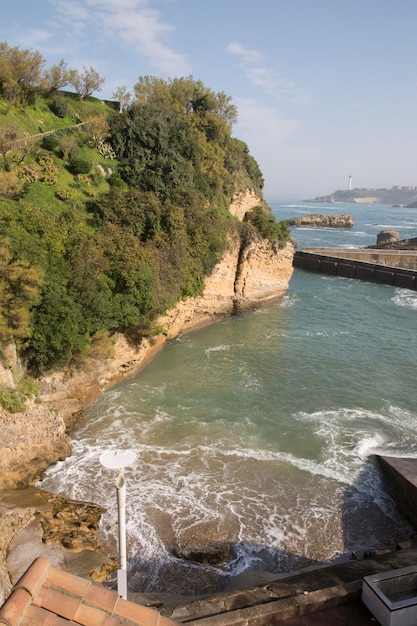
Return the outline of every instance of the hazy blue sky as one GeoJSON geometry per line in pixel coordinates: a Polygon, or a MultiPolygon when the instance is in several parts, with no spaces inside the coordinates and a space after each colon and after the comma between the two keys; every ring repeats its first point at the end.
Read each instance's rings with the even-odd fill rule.
{"type": "Polygon", "coordinates": [[[393,185],[417,185],[417,0],[40,0],[10,0],[1,4],[0,39],[10,45],[40,51],[49,67],[63,59],[73,68],[94,67],[105,79],[104,87],[96,96],[110,99],[117,87],[125,85],[131,92],[140,75],[156,75],[165,79],[191,75],[216,92],[225,92],[239,109],[239,120],[234,129],[234,135],[245,141],[264,174],[266,199],[285,197],[307,198],[347,187],[350,174],[355,187],[389,187],[393,185]]]}

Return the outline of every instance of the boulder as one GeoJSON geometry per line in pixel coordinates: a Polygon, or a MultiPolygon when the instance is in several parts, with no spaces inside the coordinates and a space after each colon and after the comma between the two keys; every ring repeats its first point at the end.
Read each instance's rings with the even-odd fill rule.
{"type": "Polygon", "coordinates": [[[367,247],[373,249],[400,250],[406,250],[413,251],[417,250],[417,237],[399,240],[399,233],[389,229],[381,231],[377,234],[377,242],[373,245],[367,247]]]}
{"type": "Polygon", "coordinates": [[[397,231],[389,230],[382,230],[384,231],[380,231],[377,235],[377,244],[375,245],[380,245],[391,244],[398,241],[399,239],[399,234],[397,231]]]}
{"type": "Polygon", "coordinates": [[[177,558],[183,559],[204,564],[217,565],[224,563],[228,560],[231,550],[232,544],[227,542],[217,542],[205,546],[201,546],[193,544],[175,548],[174,553],[177,558]]]}

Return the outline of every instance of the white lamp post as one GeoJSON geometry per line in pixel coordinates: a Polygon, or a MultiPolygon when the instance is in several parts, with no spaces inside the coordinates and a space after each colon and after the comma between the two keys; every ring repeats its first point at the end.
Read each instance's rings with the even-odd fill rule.
{"type": "Polygon", "coordinates": [[[125,515],[126,493],[126,484],[124,474],[124,468],[134,463],[138,457],[138,453],[128,450],[117,450],[103,453],[100,457],[100,462],[106,469],[119,469],[119,473],[115,484],[117,492],[118,518],[119,544],[119,566],[117,579],[118,581],[118,595],[125,599],[127,598],[127,568],[126,545],[126,520],[125,515]]]}

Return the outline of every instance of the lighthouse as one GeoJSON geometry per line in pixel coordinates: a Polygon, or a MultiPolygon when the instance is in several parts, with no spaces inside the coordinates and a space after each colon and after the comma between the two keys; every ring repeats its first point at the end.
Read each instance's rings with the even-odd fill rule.
{"type": "Polygon", "coordinates": [[[348,189],[349,191],[352,190],[352,177],[350,174],[348,184],[348,189]]]}

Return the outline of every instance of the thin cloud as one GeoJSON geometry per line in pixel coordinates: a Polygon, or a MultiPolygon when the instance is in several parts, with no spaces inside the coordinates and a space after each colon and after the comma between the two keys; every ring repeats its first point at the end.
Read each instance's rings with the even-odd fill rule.
{"type": "Polygon", "coordinates": [[[299,121],[292,119],[284,119],[273,106],[263,105],[252,99],[243,98],[237,100],[237,105],[239,113],[238,125],[239,129],[250,141],[246,140],[250,146],[257,145],[264,143],[266,138],[269,146],[273,146],[282,145],[288,141],[299,127],[299,121]]]}
{"type": "Polygon", "coordinates": [[[25,48],[37,50],[41,45],[44,46],[45,42],[49,41],[51,36],[50,31],[43,29],[31,29],[21,34],[18,38],[18,42],[20,46],[25,48]]]}
{"type": "Polygon", "coordinates": [[[279,99],[284,98],[292,102],[302,102],[307,100],[306,96],[302,92],[295,82],[284,79],[279,76],[269,67],[262,63],[264,59],[263,55],[259,51],[246,48],[241,44],[237,42],[232,42],[227,47],[227,51],[239,57],[241,61],[240,64],[247,78],[256,86],[264,90],[267,94],[279,99]]]}
{"type": "MultiPolygon", "coordinates": [[[[59,23],[61,26],[65,27],[66,33],[74,36],[78,36],[84,33],[90,21],[90,14],[87,7],[76,1],[71,3],[61,0],[51,0],[53,5],[56,7],[56,11],[58,15],[59,23]]],[[[53,20],[51,20],[51,24],[53,24],[53,20]]]]}
{"type": "Polygon", "coordinates": [[[246,49],[244,46],[237,42],[232,42],[227,47],[227,51],[232,54],[234,54],[241,57],[245,63],[260,63],[263,59],[263,55],[259,51],[246,49]]]}
{"type": "Polygon", "coordinates": [[[64,0],[54,0],[55,5],[63,21],[76,33],[97,32],[134,50],[141,56],[146,57],[154,68],[169,76],[187,75],[191,73],[191,67],[186,56],[175,51],[166,40],[175,27],[162,21],[159,12],[149,7],[149,0],[83,0],[71,4],[64,0]]]}

